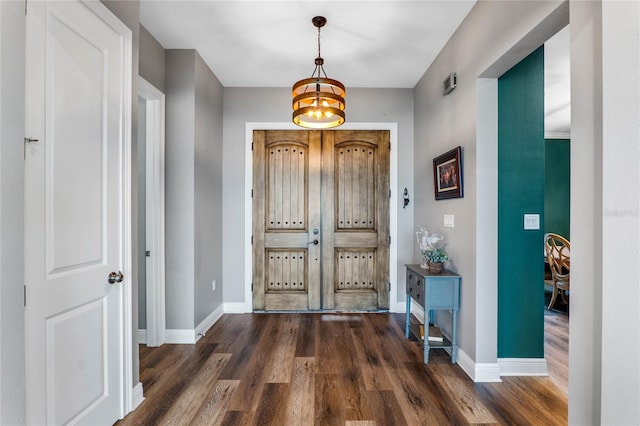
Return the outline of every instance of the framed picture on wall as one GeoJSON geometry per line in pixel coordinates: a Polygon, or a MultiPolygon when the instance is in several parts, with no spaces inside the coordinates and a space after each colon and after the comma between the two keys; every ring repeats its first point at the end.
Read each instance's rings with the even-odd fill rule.
{"type": "Polygon", "coordinates": [[[456,198],[463,197],[462,154],[462,148],[459,146],[433,159],[434,184],[435,198],[437,200],[456,198]]]}

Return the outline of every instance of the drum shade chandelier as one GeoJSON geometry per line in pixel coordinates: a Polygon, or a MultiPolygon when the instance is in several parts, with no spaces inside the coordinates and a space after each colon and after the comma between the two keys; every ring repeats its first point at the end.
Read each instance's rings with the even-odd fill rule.
{"type": "Polygon", "coordinates": [[[336,127],[345,122],[345,86],[339,81],[328,78],[323,67],[324,60],[321,56],[320,45],[320,31],[327,21],[325,17],[317,16],[312,19],[313,25],[318,28],[318,55],[315,59],[315,68],[311,77],[299,81],[294,84],[292,92],[293,122],[302,127],[316,129],[324,129],[336,127]]]}

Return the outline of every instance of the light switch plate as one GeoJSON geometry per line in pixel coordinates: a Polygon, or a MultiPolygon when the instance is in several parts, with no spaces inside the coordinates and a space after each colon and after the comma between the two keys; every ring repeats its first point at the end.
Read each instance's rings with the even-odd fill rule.
{"type": "Polygon", "coordinates": [[[538,214],[524,214],[524,229],[527,230],[539,230],[540,228],[540,215],[538,214]]]}
{"type": "Polygon", "coordinates": [[[443,226],[446,227],[454,228],[454,215],[450,214],[445,214],[443,217],[443,226]]]}

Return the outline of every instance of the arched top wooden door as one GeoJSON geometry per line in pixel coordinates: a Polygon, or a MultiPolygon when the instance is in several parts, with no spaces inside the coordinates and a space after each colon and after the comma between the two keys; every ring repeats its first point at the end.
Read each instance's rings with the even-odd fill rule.
{"type": "Polygon", "coordinates": [[[389,131],[298,131],[254,131],[253,255],[253,305],[255,310],[314,310],[321,309],[366,310],[389,309],[389,131]]]}
{"type": "Polygon", "coordinates": [[[254,131],[253,151],[254,159],[253,210],[253,308],[257,310],[316,310],[321,308],[320,283],[321,245],[311,243],[316,239],[312,230],[320,230],[320,153],[321,133],[317,131],[254,131]]]}
{"type": "Polygon", "coordinates": [[[342,310],[372,310],[389,309],[389,131],[333,131],[323,133],[323,158],[322,163],[323,209],[323,308],[342,310]]]}

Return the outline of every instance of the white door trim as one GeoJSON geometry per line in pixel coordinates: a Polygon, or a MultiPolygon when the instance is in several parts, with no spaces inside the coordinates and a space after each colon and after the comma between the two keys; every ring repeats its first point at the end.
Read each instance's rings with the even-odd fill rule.
{"type": "MultiPolygon", "coordinates": [[[[245,292],[244,312],[252,312],[253,300],[253,293],[251,288],[252,278],[252,246],[251,242],[253,211],[251,194],[253,178],[253,166],[252,143],[254,130],[305,130],[290,122],[246,122],[245,127],[245,248],[244,272],[245,280],[245,292]]],[[[390,226],[389,230],[391,239],[389,268],[390,290],[389,308],[392,312],[397,306],[397,243],[398,191],[397,187],[398,179],[398,140],[397,123],[344,123],[338,130],[388,130],[390,134],[391,151],[390,156],[390,186],[391,190],[390,205],[390,226]]]]}
{"type": "Polygon", "coordinates": [[[132,32],[122,21],[100,2],[88,0],[81,0],[84,4],[116,31],[123,38],[123,49],[122,68],[123,82],[121,95],[123,99],[122,122],[122,138],[121,189],[122,227],[121,234],[123,247],[121,263],[125,274],[125,278],[122,283],[123,288],[122,297],[123,318],[121,334],[122,349],[121,360],[124,367],[121,385],[123,400],[121,406],[121,414],[122,418],[134,409],[134,388],[137,384],[133,378],[133,352],[134,336],[132,328],[132,283],[133,279],[132,256],[132,241],[131,168],[132,164],[131,157],[132,146],[131,142],[132,128],[131,124],[132,110],[132,32]]]}
{"type": "MultiPolygon", "coordinates": [[[[138,95],[145,101],[146,107],[146,173],[146,222],[147,235],[146,239],[150,244],[145,247],[152,253],[146,264],[147,272],[146,299],[146,346],[160,346],[166,342],[165,280],[165,135],[165,94],[138,75],[138,95]]],[[[147,244],[142,240],[139,244],[147,244]]]]}

